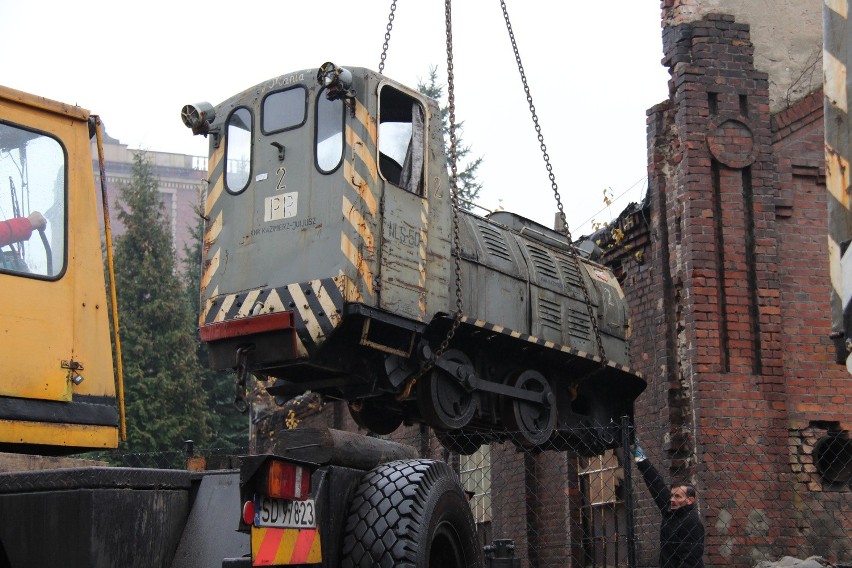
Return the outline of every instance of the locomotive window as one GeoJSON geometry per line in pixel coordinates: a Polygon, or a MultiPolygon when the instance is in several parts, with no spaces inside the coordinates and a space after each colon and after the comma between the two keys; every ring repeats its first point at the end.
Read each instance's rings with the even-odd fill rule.
{"type": "Polygon", "coordinates": [[[305,122],[307,114],[307,90],[301,86],[273,93],[266,96],[262,105],[262,134],[269,134],[301,126],[305,122]]]}
{"type": "Polygon", "coordinates": [[[319,170],[324,173],[329,173],[335,170],[340,163],[343,155],[344,104],[341,98],[330,102],[325,95],[325,90],[322,90],[317,99],[316,124],[316,163],[319,170]]]}
{"type": "Polygon", "coordinates": [[[379,168],[382,175],[386,180],[415,194],[423,195],[423,182],[425,134],[424,112],[417,100],[391,87],[384,86],[380,94],[379,128],[378,132],[379,152],[379,168]]]}
{"type": "Polygon", "coordinates": [[[65,268],[66,208],[66,157],[64,148],[59,141],[51,136],[5,123],[0,123],[0,271],[45,278],[58,278],[65,268]]]}
{"type": "Polygon", "coordinates": [[[247,187],[250,175],[252,140],[252,117],[250,111],[243,107],[235,110],[228,119],[225,156],[227,166],[225,176],[226,188],[233,193],[239,193],[247,187]]]}

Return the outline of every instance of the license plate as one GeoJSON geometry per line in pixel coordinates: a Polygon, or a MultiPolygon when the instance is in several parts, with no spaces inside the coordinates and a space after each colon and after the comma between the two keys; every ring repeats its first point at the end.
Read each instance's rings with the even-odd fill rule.
{"type": "Polygon", "coordinates": [[[303,501],[293,501],[262,496],[256,497],[254,525],[260,527],[293,528],[316,528],[316,507],[314,499],[307,499],[303,501]]]}

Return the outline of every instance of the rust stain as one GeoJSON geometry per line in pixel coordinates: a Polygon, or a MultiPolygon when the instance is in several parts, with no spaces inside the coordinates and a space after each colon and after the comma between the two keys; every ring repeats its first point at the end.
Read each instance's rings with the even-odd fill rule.
{"type": "Polygon", "coordinates": [[[826,156],[826,167],[827,177],[826,182],[828,191],[833,195],[836,200],[849,210],[850,206],[850,165],[849,161],[833,148],[826,144],[825,152],[826,156]]]}
{"type": "MultiPolygon", "coordinates": [[[[199,325],[204,325],[207,319],[208,314],[213,307],[215,303],[215,299],[218,295],[218,286],[210,295],[205,301],[204,309],[202,311],[199,318],[199,325]]],[[[202,296],[204,292],[204,288],[202,286],[202,296]]]]}
{"type": "Polygon", "coordinates": [[[359,210],[344,196],[343,199],[343,211],[344,215],[350,224],[361,238],[370,256],[374,255],[374,250],[375,238],[371,230],[369,225],[364,218],[359,210]]]}
{"type": "Polygon", "coordinates": [[[361,250],[344,234],[341,234],[341,250],[344,255],[355,268],[366,287],[368,294],[373,295],[373,276],[372,272],[369,268],[369,264],[362,254],[361,250]]]}
{"type": "Polygon", "coordinates": [[[210,282],[218,269],[220,264],[221,249],[218,249],[214,255],[205,262],[204,270],[201,281],[201,288],[205,289],[209,286],[210,282]]]}
{"type": "Polygon", "coordinates": [[[363,141],[355,132],[351,127],[346,127],[346,141],[351,150],[352,163],[357,158],[363,162],[366,167],[373,182],[377,182],[378,176],[377,165],[372,154],[372,148],[368,147],[363,141]]]}
{"type": "Polygon", "coordinates": [[[204,238],[204,245],[208,247],[213,245],[221,232],[223,224],[223,214],[220,210],[215,219],[209,225],[204,238]]]}
{"type": "Polygon", "coordinates": [[[339,276],[334,279],[338,289],[346,302],[363,302],[363,297],[360,291],[352,280],[340,270],[339,276]]]}
{"type": "Polygon", "coordinates": [[[370,137],[370,141],[374,147],[377,139],[377,127],[376,123],[366,107],[361,102],[356,100],[355,117],[364,127],[370,137]]]}

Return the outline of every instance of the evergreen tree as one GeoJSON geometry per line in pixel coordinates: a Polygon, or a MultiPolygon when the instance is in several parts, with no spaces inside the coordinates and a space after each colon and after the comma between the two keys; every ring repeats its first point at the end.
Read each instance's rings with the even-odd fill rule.
{"type": "Polygon", "coordinates": [[[132,452],[182,451],[184,440],[191,439],[202,447],[209,442],[209,413],[206,407],[190,312],[185,292],[176,273],[176,260],[167,218],[157,191],[158,184],[147,158],[141,152],[135,154],[130,182],[122,186],[118,217],[125,227],[125,233],[116,240],[115,251],[116,284],[121,328],[128,435],[126,450],[132,452]]]}
{"type": "MultiPolygon", "coordinates": [[[[210,447],[222,449],[244,448],[248,447],[248,415],[238,412],[234,404],[234,387],[235,377],[232,372],[214,371],[209,369],[207,348],[197,337],[197,356],[202,368],[202,385],[207,397],[207,406],[211,413],[211,436],[210,447]]],[[[183,264],[185,289],[192,316],[197,319],[200,309],[200,292],[202,269],[202,252],[204,229],[203,206],[203,190],[199,194],[196,222],[190,228],[189,245],[184,245],[184,259],[183,264]]]]}
{"type": "MultiPolygon", "coordinates": [[[[460,202],[460,206],[467,210],[472,209],[473,204],[479,195],[482,185],[477,178],[477,171],[482,161],[482,156],[471,160],[466,160],[472,148],[463,144],[462,137],[463,122],[456,122],[456,130],[457,182],[460,202]]],[[[428,81],[419,80],[417,88],[419,92],[442,103],[444,95],[444,85],[439,85],[437,81],[437,67],[430,68],[428,81]]],[[[449,107],[442,104],[440,111],[447,158],[447,168],[451,169],[449,142],[449,107]]]]}

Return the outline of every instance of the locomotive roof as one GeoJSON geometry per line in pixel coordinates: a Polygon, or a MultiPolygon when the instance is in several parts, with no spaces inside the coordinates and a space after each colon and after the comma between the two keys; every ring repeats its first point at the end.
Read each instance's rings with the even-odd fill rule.
{"type": "MultiPolygon", "coordinates": [[[[234,95],[223,101],[220,105],[232,100],[241,100],[248,96],[262,95],[268,93],[284,89],[288,87],[303,84],[311,85],[316,82],[319,67],[314,67],[293,71],[269,78],[234,95]]],[[[365,77],[372,76],[377,79],[388,79],[398,84],[399,83],[380,74],[376,71],[363,67],[341,66],[350,71],[353,76],[365,77]]]]}

